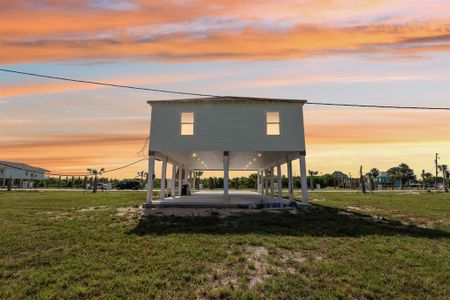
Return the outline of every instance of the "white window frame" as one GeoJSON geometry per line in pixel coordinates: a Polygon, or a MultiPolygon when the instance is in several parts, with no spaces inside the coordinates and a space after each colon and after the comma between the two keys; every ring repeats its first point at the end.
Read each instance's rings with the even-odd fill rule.
{"type": "Polygon", "coordinates": [[[195,112],[191,111],[180,112],[180,135],[183,136],[193,136],[195,133],[195,112]],[[183,134],[183,125],[191,125],[192,127],[192,134],[183,134]],[[192,114],[192,123],[190,122],[183,122],[183,114],[188,114],[188,113],[192,114]]]}
{"type": "Polygon", "coordinates": [[[266,111],[266,135],[269,136],[280,136],[281,134],[281,127],[280,116],[280,112],[278,111],[266,111]],[[273,134],[269,133],[269,125],[278,125],[278,132],[277,134],[273,134]],[[269,114],[271,113],[276,113],[278,116],[278,122],[272,122],[274,121],[269,122],[269,114]]]}

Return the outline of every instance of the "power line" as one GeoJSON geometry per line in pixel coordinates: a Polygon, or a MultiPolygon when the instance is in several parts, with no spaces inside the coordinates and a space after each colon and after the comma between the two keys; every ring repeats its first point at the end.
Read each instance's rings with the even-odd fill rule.
{"type": "Polygon", "coordinates": [[[207,97],[222,97],[215,95],[198,93],[169,90],[164,89],[148,88],[132,86],[116,84],[104,82],[94,81],[90,81],[63,77],[48,75],[33,73],[19,71],[1,68],[0,67],[0,71],[5,72],[18,74],[31,76],[49,79],[60,80],[87,84],[104,86],[120,88],[124,88],[136,90],[150,91],[152,92],[165,93],[185,95],[207,97]]]}
{"type": "MultiPolygon", "coordinates": [[[[172,94],[206,97],[222,98],[226,96],[223,96],[210,94],[198,93],[164,89],[148,88],[125,85],[116,84],[104,82],[96,81],[90,81],[71,78],[49,75],[34,73],[20,71],[2,68],[0,68],[0,71],[4,72],[24,75],[43,78],[57,80],[67,81],[87,84],[111,87],[122,88],[154,92],[172,94]]],[[[431,110],[450,110],[450,107],[442,107],[420,106],[410,106],[388,105],[362,104],[341,103],[319,102],[308,102],[305,104],[314,105],[327,106],[350,107],[375,108],[394,109],[408,109],[431,110]]]]}
{"type": "Polygon", "coordinates": [[[148,158],[144,158],[139,160],[138,160],[123,166],[116,168],[108,170],[105,170],[102,174],[111,172],[123,169],[138,163],[145,160],[148,160],[148,158]]]}
{"type": "Polygon", "coordinates": [[[439,107],[417,106],[408,106],[386,105],[366,104],[362,104],[340,103],[335,103],[313,102],[307,102],[306,104],[314,105],[327,106],[331,106],[352,107],[373,108],[377,108],[398,109],[410,109],[431,110],[450,110],[450,107],[439,107]]]}

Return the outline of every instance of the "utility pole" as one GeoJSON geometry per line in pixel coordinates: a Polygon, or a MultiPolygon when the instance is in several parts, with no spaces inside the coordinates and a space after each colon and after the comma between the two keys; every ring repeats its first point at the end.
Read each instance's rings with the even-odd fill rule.
{"type": "Polygon", "coordinates": [[[437,184],[438,178],[438,161],[439,157],[437,152],[435,155],[435,187],[436,191],[438,188],[437,184]]]}

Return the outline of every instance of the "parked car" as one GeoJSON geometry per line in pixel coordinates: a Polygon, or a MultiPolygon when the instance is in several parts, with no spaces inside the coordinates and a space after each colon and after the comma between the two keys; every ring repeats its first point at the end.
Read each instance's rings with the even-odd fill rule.
{"type": "Polygon", "coordinates": [[[127,190],[125,189],[131,190],[137,190],[141,188],[141,182],[137,181],[122,181],[117,184],[117,189],[120,190],[127,190]]]}
{"type": "MultiPolygon", "coordinates": [[[[98,183],[97,186],[97,190],[103,191],[108,190],[108,186],[107,185],[102,183],[98,183]]],[[[93,186],[89,185],[87,187],[88,190],[92,190],[93,188],[93,186]]]]}

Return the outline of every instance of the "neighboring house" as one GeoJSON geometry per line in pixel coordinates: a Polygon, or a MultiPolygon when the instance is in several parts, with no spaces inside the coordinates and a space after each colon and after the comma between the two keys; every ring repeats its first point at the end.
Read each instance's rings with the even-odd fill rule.
{"type": "Polygon", "coordinates": [[[47,180],[48,176],[45,174],[50,172],[45,169],[31,166],[26,164],[14,162],[4,161],[0,161],[0,185],[1,183],[3,188],[8,180],[18,181],[20,182],[19,187],[32,187],[32,182],[35,180],[47,180]]]}
{"type": "Polygon", "coordinates": [[[171,164],[173,177],[169,184],[171,198],[182,195],[183,181],[189,177],[190,171],[223,170],[224,185],[223,200],[225,204],[231,202],[228,188],[229,170],[258,172],[258,190],[262,195],[282,197],[281,188],[281,164],[287,163],[289,183],[289,197],[293,200],[292,160],[300,159],[300,172],[302,179],[302,200],[307,203],[307,190],[305,157],[306,153],[303,117],[303,106],[307,101],[283,99],[232,97],[215,97],[211,98],[203,98],[147,101],[151,108],[151,118],[149,144],[149,167],[147,203],[152,203],[153,179],[155,159],[162,161],[162,175],[160,201],[166,198],[166,184],[167,163],[171,164]],[[178,181],[178,189],[174,188],[178,181]]]}
{"type": "MultiPolygon", "coordinates": [[[[399,188],[401,187],[400,180],[398,179],[393,180],[392,175],[391,175],[386,172],[379,172],[379,174],[377,177],[377,183],[380,188],[390,187],[394,186],[394,188],[399,188]]],[[[409,180],[403,184],[405,185],[403,186],[409,186],[413,184],[414,182],[413,180],[409,180]]]]}
{"type": "Polygon", "coordinates": [[[340,171],[335,171],[331,174],[334,178],[335,177],[339,179],[349,179],[349,176],[344,173],[340,171]]]}
{"type": "Polygon", "coordinates": [[[377,184],[383,186],[387,186],[392,184],[392,180],[391,175],[386,172],[379,172],[379,173],[376,179],[377,180],[377,184]]]}
{"type": "Polygon", "coordinates": [[[335,180],[334,185],[337,186],[344,188],[348,187],[350,185],[349,182],[349,176],[344,173],[340,171],[334,171],[331,175],[335,180]]]}

